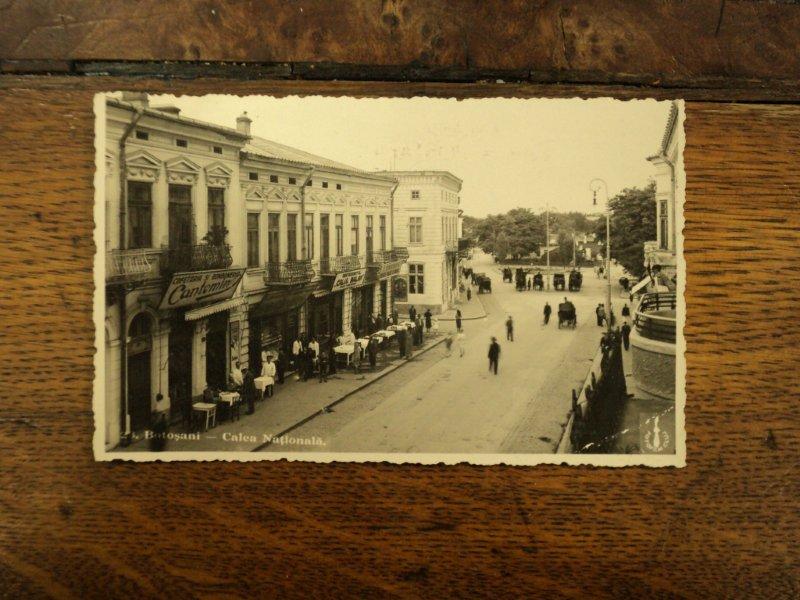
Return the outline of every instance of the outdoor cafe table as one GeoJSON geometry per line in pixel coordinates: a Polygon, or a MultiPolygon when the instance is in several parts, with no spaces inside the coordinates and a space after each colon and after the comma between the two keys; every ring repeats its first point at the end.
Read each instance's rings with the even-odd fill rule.
{"type": "Polygon", "coordinates": [[[350,365],[351,357],[354,351],[354,344],[341,344],[341,345],[334,347],[334,354],[341,355],[345,356],[346,365],[350,365]]]}
{"type": "MultiPolygon", "coordinates": [[[[233,414],[233,409],[237,404],[240,400],[240,394],[236,392],[220,392],[219,397],[219,401],[228,405],[228,411],[227,413],[232,420],[233,414]]],[[[238,416],[238,410],[237,413],[238,416]]]]}
{"type": "Polygon", "coordinates": [[[193,411],[203,413],[205,416],[205,422],[204,431],[209,430],[209,421],[212,427],[216,425],[216,404],[212,403],[197,402],[192,405],[193,411]]]}
{"type": "Polygon", "coordinates": [[[254,379],[255,386],[258,391],[263,392],[268,385],[274,385],[274,378],[270,376],[262,376],[254,379]]]}

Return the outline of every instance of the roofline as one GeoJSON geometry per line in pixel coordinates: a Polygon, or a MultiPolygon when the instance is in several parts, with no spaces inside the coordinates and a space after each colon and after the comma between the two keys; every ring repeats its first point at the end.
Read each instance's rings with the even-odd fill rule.
{"type": "Polygon", "coordinates": [[[459,184],[463,184],[463,180],[448,171],[440,170],[412,170],[402,171],[398,170],[390,171],[383,170],[385,171],[376,171],[379,173],[384,173],[394,175],[432,175],[447,176],[458,182],[459,184]]]}
{"type": "MultiPolygon", "coordinates": [[[[150,107],[143,107],[142,111],[144,115],[160,118],[164,120],[202,128],[235,138],[244,142],[252,138],[250,135],[242,133],[235,129],[217,125],[191,118],[173,114],[150,107]]],[[[118,99],[110,97],[106,99],[107,104],[115,106],[119,108],[136,112],[137,108],[135,105],[118,99]]]]}
{"type": "Polygon", "coordinates": [[[333,173],[356,176],[392,184],[397,183],[397,180],[391,177],[381,175],[376,172],[363,171],[356,169],[347,169],[311,162],[295,161],[244,150],[239,153],[248,158],[254,158],[266,160],[289,166],[298,167],[308,167],[312,166],[320,170],[329,171],[333,173]]]}

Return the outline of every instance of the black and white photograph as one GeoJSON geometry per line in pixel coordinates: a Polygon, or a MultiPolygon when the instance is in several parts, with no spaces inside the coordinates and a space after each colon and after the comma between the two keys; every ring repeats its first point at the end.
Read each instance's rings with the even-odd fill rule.
{"type": "Polygon", "coordinates": [[[94,448],[96,460],[278,460],[434,463],[685,466],[685,263],[683,258],[684,104],[679,100],[556,99],[302,96],[174,96],[121,91],[95,95],[95,317],[94,448]]]}

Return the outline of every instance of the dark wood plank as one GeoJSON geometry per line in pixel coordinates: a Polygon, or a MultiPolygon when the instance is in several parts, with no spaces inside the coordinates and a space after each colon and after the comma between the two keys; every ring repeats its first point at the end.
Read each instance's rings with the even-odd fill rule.
{"type": "MultiPolygon", "coordinates": [[[[287,463],[96,464],[91,457],[92,296],[93,91],[150,85],[118,79],[7,78],[0,80],[0,270],[4,284],[0,290],[0,370],[4,399],[0,420],[0,578],[8,594],[88,597],[229,595],[233,597],[284,596],[428,597],[533,595],[559,597],[797,597],[800,562],[797,539],[800,522],[800,422],[796,409],[800,338],[796,291],[800,285],[800,170],[800,106],[688,103],[686,124],[688,193],[686,212],[688,388],[687,423],[688,466],[684,469],[601,469],[546,466],[533,468],[291,464],[287,463]]],[[[297,86],[303,91],[373,95],[533,95],[542,87],[426,84],[339,84],[315,82],[297,86]]],[[[176,93],[289,93],[293,82],[203,82],[158,81],[153,86],[176,93]]],[[[553,88],[552,95],[597,94],[597,88],[553,88]]]]}
{"type": "Polygon", "coordinates": [[[321,63],[324,72],[336,71],[330,64],[345,66],[334,78],[371,67],[434,68],[457,73],[486,71],[485,79],[496,73],[527,74],[538,81],[659,83],[692,87],[693,83],[721,77],[755,85],[770,85],[783,80],[797,81],[800,70],[800,6],[793,2],[682,0],[512,0],[432,2],[424,0],[310,0],[287,2],[280,0],[238,2],[177,0],[167,3],[156,0],[137,2],[99,0],[65,3],[54,0],[11,0],[3,6],[0,28],[0,59],[44,59],[62,61],[237,61],[291,63],[301,76],[315,76],[321,63]]]}

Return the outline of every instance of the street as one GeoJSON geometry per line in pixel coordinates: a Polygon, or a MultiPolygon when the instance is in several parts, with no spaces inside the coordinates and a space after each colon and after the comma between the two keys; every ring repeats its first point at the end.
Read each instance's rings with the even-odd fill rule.
{"type": "MultiPolygon", "coordinates": [[[[292,430],[291,436],[301,439],[315,438],[325,440],[324,452],[423,453],[554,453],[570,408],[571,390],[581,385],[596,351],[602,331],[596,324],[594,309],[605,297],[605,280],[597,279],[591,268],[583,268],[583,287],[580,292],[532,291],[517,292],[512,284],[502,282],[501,271],[490,256],[477,251],[473,263],[474,271],[487,273],[492,279],[493,293],[472,296],[471,302],[482,302],[487,317],[463,322],[465,355],[460,358],[457,343],[449,356],[443,343],[354,394],[329,411],[292,430]],[[558,329],[557,309],[565,295],[575,304],[579,321],[576,329],[558,329]],[[501,346],[498,375],[489,372],[487,354],[491,336],[496,336],[501,346]],[[511,315],[514,321],[514,342],[506,340],[505,321],[511,315]],[[543,308],[546,300],[554,308],[549,325],[543,326],[543,308]]],[[[612,273],[613,299],[617,315],[622,306],[616,276],[612,273]]],[[[284,444],[270,444],[261,450],[284,452],[301,449],[284,444]]],[[[454,322],[443,323],[442,331],[455,331],[454,322]]]]}

